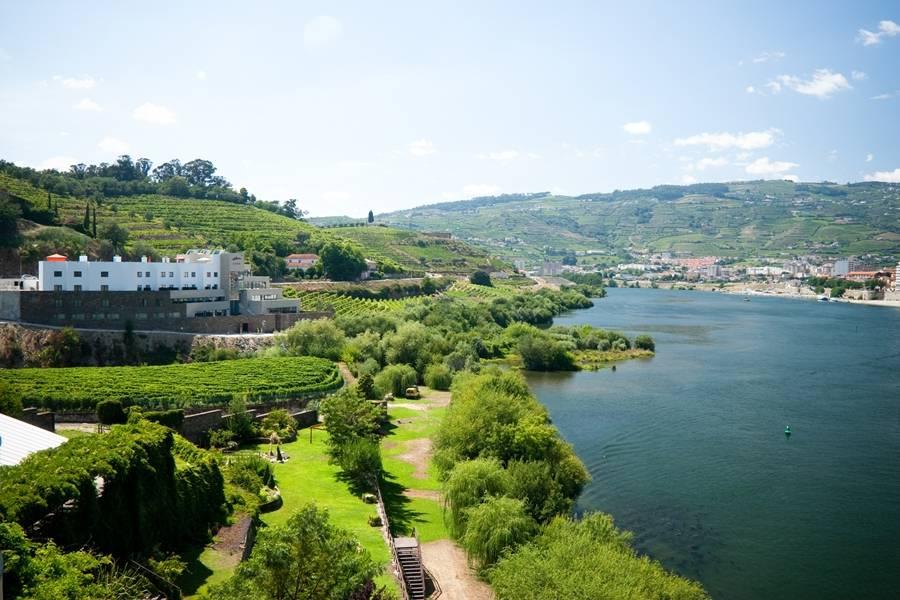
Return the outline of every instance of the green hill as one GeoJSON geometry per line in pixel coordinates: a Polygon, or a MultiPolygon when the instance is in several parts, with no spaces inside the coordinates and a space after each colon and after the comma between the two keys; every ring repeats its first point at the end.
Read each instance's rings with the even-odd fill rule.
{"type": "Polygon", "coordinates": [[[788,181],[756,181],[724,184],[698,184],[690,186],[659,186],[655,188],[571,197],[542,194],[497,196],[426,206],[380,215],[377,221],[413,227],[418,230],[448,231],[467,242],[487,248],[507,259],[523,258],[532,261],[579,251],[589,251],[596,261],[611,261],[627,252],[672,252],[692,256],[781,257],[814,253],[827,256],[874,254],[900,258],[900,185],[882,183],[830,184],[795,184],[788,181]]]}
{"type": "Polygon", "coordinates": [[[86,233],[92,234],[94,209],[98,232],[113,222],[129,232],[128,249],[142,243],[168,256],[197,247],[226,247],[230,245],[258,252],[251,257],[264,272],[263,263],[270,256],[312,251],[326,240],[348,240],[358,245],[366,257],[375,260],[388,271],[400,271],[415,275],[427,272],[450,273],[470,273],[479,269],[503,268],[503,264],[481,249],[476,249],[465,243],[387,227],[323,228],[267,210],[256,205],[218,200],[177,197],[157,194],[100,197],[92,199],[52,193],[0,170],[0,193],[5,192],[23,204],[23,216],[47,225],[22,228],[21,251],[27,263],[55,250],[70,255],[85,253],[96,255],[99,251],[98,243],[85,233],[83,226],[86,208],[91,209],[91,224],[86,233]]]}

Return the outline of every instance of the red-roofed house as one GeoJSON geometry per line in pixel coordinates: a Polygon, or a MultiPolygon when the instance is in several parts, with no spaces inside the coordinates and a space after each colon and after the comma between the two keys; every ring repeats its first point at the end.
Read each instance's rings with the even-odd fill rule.
{"type": "Polygon", "coordinates": [[[287,269],[307,269],[315,265],[319,260],[319,256],[315,254],[291,254],[285,257],[287,269]]]}

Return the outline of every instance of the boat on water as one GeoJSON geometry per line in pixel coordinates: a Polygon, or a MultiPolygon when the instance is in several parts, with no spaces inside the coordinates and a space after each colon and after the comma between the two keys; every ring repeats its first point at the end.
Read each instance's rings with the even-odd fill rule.
{"type": "Polygon", "coordinates": [[[785,435],[791,435],[791,429],[790,425],[787,425],[784,431],[785,435]]]}
{"type": "Polygon", "coordinates": [[[831,300],[826,296],[819,296],[817,299],[818,302],[828,302],[831,300]]]}

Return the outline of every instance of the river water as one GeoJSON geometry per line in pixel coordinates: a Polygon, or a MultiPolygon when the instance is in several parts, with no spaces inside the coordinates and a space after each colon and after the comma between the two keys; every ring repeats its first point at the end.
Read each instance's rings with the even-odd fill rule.
{"type": "Polygon", "coordinates": [[[532,389],[594,477],[578,501],[577,511],[600,510],[612,514],[618,525],[634,532],[636,549],[661,561],[666,567],[702,582],[714,598],[743,600],[900,598],[900,309],[758,297],[747,303],[742,297],[703,292],[613,289],[591,309],[556,318],[556,324],[587,324],[654,336],[657,354],[653,358],[619,363],[616,371],[528,374],[532,389]],[[794,432],[789,438],[783,432],[788,423],[794,432]]]}

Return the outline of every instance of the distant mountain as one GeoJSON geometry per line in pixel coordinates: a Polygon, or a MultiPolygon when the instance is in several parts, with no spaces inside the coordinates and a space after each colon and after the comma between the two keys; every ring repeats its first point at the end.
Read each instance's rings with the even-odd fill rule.
{"type": "Polygon", "coordinates": [[[755,181],[745,182],[658,186],[654,188],[581,195],[576,197],[541,194],[509,195],[430,205],[378,215],[377,221],[416,230],[451,232],[457,238],[487,248],[505,258],[535,261],[576,253],[594,256],[579,261],[613,262],[633,251],[670,252],[693,256],[712,255],[742,258],[756,257],[784,257],[814,253],[827,256],[877,254],[889,259],[900,257],[900,185],[872,182],[841,185],[830,183],[794,183],[787,181],[755,181]]]}

